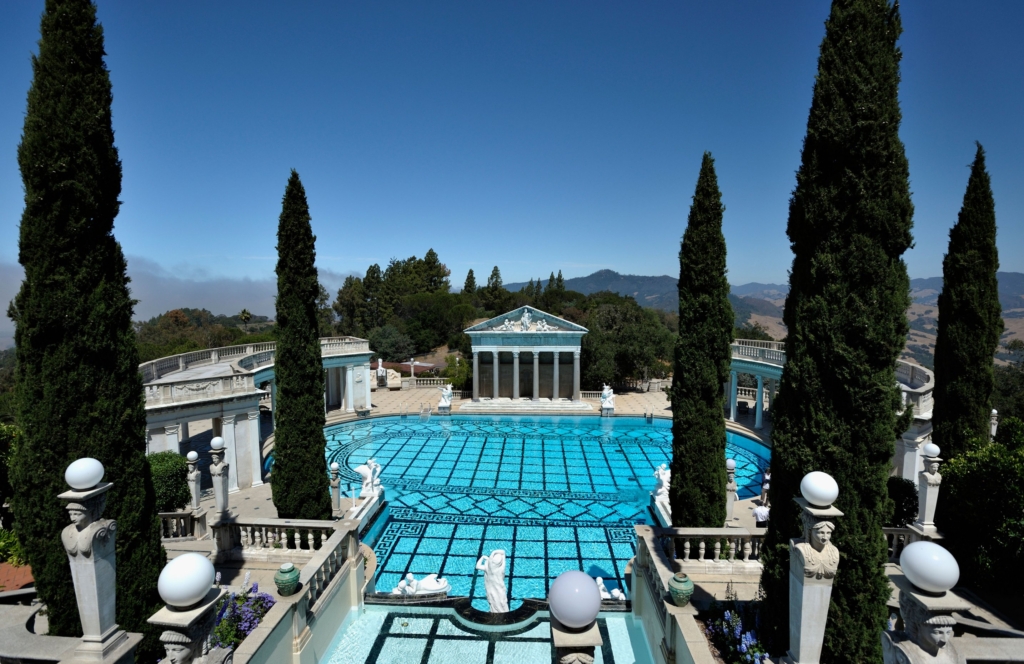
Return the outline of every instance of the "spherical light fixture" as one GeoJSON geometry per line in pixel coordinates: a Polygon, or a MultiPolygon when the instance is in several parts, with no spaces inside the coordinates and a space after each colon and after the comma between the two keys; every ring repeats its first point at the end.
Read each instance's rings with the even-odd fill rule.
{"type": "Polygon", "coordinates": [[[96,459],[87,457],[79,459],[71,463],[67,468],[65,472],[65,480],[69,486],[78,491],[83,491],[91,489],[95,487],[102,481],[105,471],[103,465],[96,459]]]}
{"type": "Polygon", "coordinates": [[[566,571],[559,575],[551,585],[548,594],[549,612],[563,625],[571,629],[579,629],[589,626],[596,618],[600,610],[601,596],[594,579],[581,571],[566,571]]]}
{"type": "Polygon", "coordinates": [[[187,460],[190,462],[196,462],[198,459],[198,453],[193,450],[194,451],[189,451],[186,456],[187,460]]]}
{"type": "Polygon", "coordinates": [[[735,459],[729,458],[730,459],[726,459],[726,469],[730,471],[734,471],[736,467],[736,463],[735,459]]]}
{"type": "Polygon", "coordinates": [[[835,480],[828,474],[818,471],[813,471],[804,476],[800,484],[800,492],[804,499],[813,506],[823,508],[830,507],[838,496],[838,486],[835,480]]]}
{"type": "Polygon", "coordinates": [[[163,601],[169,606],[177,608],[186,608],[196,605],[206,596],[214,583],[215,573],[213,565],[206,556],[190,551],[172,559],[161,572],[158,579],[158,592],[163,601]]]}
{"type": "Polygon", "coordinates": [[[922,453],[927,457],[938,457],[940,453],[940,448],[933,443],[929,442],[923,446],[922,453]]]}
{"type": "Polygon", "coordinates": [[[954,557],[944,548],[932,542],[918,541],[905,546],[900,556],[900,565],[904,574],[913,585],[927,592],[934,593],[942,593],[955,586],[959,579],[959,567],[954,557]]]}
{"type": "Polygon", "coordinates": [[[332,462],[330,465],[330,469],[333,471],[338,471],[340,467],[340,465],[336,462],[332,462]]]}
{"type": "Polygon", "coordinates": [[[211,440],[211,450],[220,450],[224,448],[224,439],[218,435],[211,440]]]}

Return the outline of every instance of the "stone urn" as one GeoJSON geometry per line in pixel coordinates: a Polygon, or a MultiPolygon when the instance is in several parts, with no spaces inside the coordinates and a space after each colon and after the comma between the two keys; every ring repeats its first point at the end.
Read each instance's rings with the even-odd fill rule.
{"type": "Polygon", "coordinates": [[[668,584],[670,593],[673,601],[677,606],[682,607],[688,604],[694,592],[694,585],[691,579],[684,573],[680,573],[675,574],[668,584]]]}
{"type": "Polygon", "coordinates": [[[274,581],[281,596],[289,596],[294,594],[298,588],[299,582],[300,572],[292,563],[288,562],[281,565],[274,577],[274,581]]]}

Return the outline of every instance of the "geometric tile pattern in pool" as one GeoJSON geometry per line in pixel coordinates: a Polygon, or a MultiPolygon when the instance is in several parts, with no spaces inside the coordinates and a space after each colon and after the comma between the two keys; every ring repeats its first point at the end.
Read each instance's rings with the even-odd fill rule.
{"type": "MultiPolygon", "coordinates": [[[[472,596],[476,605],[486,610],[482,577],[474,568],[479,557],[501,547],[509,553],[508,588],[513,609],[523,597],[546,597],[548,584],[563,571],[578,570],[604,578],[608,588],[623,587],[624,568],[635,552],[633,524],[648,522],[649,493],[655,482],[652,471],[661,463],[671,463],[671,423],[660,419],[648,425],[643,418],[552,417],[434,417],[424,423],[411,416],[372,419],[326,428],[328,462],[339,461],[344,482],[359,482],[353,469],[373,457],[380,463],[391,514],[373,544],[379,563],[377,590],[388,591],[408,572],[418,576],[436,572],[452,584],[452,594],[472,596]]],[[[769,453],[763,446],[729,432],[726,455],[735,459],[741,499],[758,493],[769,453]]]]}

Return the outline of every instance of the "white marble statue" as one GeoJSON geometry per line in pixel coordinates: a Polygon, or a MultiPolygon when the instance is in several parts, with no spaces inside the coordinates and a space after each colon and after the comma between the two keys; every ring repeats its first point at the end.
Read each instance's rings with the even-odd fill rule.
{"type": "Polygon", "coordinates": [[[507,613],[509,609],[505,580],[506,560],[506,554],[504,550],[493,550],[490,556],[482,556],[476,565],[476,569],[484,572],[484,582],[487,600],[492,613],[507,613]]]}
{"type": "Polygon", "coordinates": [[[387,378],[387,369],[385,368],[383,358],[378,359],[378,366],[376,370],[378,378],[387,378]]]}
{"type": "Polygon", "coordinates": [[[927,469],[921,473],[927,484],[927,486],[939,486],[942,480],[942,476],[939,472],[940,460],[935,458],[926,458],[925,459],[927,469]]]}
{"type": "Polygon", "coordinates": [[[957,651],[953,641],[953,627],[957,622],[952,616],[943,614],[933,614],[909,597],[901,589],[899,605],[905,628],[902,632],[882,632],[883,660],[884,664],[966,664],[966,657],[957,651]]]}
{"type": "Polygon", "coordinates": [[[431,574],[426,576],[422,579],[417,581],[410,572],[392,591],[392,595],[401,595],[408,596],[441,593],[448,593],[452,590],[450,584],[445,578],[439,578],[437,574],[431,574]]]}
{"type": "Polygon", "coordinates": [[[80,556],[87,558],[92,556],[94,544],[107,545],[108,538],[112,540],[117,527],[114,520],[100,518],[106,504],[106,493],[91,500],[86,500],[81,503],[69,503],[66,507],[72,524],[64,528],[61,534],[63,544],[68,555],[73,558],[80,556]]]}
{"type": "Polygon", "coordinates": [[[169,664],[231,664],[233,660],[233,650],[221,648],[208,648],[204,638],[195,639],[186,634],[176,631],[168,630],[161,633],[160,640],[164,647],[166,656],[163,661],[169,664]]]}
{"type": "Polygon", "coordinates": [[[531,320],[532,322],[532,315],[528,309],[523,312],[520,322],[520,327],[521,331],[525,332],[530,330],[531,320]]]}
{"type": "Polygon", "coordinates": [[[507,318],[501,325],[496,328],[497,330],[502,331],[514,331],[515,329],[514,325],[512,320],[507,318]]]}
{"type": "Polygon", "coordinates": [[[600,397],[602,409],[615,409],[615,395],[612,388],[606,384],[603,387],[600,397]]]}
{"type": "Polygon", "coordinates": [[[667,502],[669,498],[669,490],[671,478],[671,473],[666,464],[663,463],[655,469],[654,474],[657,481],[653,492],[655,501],[667,502]]]}
{"type": "Polygon", "coordinates": [[[804,567],[804,576],[808,578],[830,579],[835,576],[840,557],[838,550],[830,541],[835,524],[825,520],[815,521],[806,513],[802,515],[804,522],[804,538],[796,541],[794,552],[804,567]]]}
{"type": "Polygon", "coordinates": [[[546,319],[539,319],[536,325],[536,330],[543,332],[550,331],[554,331],[558,329],[557,327],[549,324],[546,319]]]}
{"type": "Polygon", "coordinates": [[[380,479],[381,467],[374,459],[369,459],[366,463],[359,466],[354,471],[362,477],[362,487],[360,495],[361,498],[369,498],[378,495],[381,487],[380,479]]]}
{"type": "Polygon", "coordinates": [[[438,405],[438,408],[452,407],[451,406],[453,395],[452,384],[447,384],[438,388],[441,392],[441,398],[438,405]]]}

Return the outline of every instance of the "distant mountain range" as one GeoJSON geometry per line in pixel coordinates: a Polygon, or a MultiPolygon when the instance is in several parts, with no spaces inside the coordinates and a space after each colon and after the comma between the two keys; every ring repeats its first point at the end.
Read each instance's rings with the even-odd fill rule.
{"type": "MultiPolygon", "coordinates": [[[[623,295],[631,296],[641,305],[673,312],[678,306],[677,278],[668,275],[656,276],[624,275],[611,270],[601,270],[590,275],[564,280],[567,289],[587,294],[602,291],[610,291],[623,295]]],[[[739,323],[746,323],[751,314],[781,318],[784,300],[788,291],[788,284],[752,283],[731,286],[731,298],[739,323]]],[[[1012,310],[1024,309],[1024,273],[1008,272],[998,272],[1000,301],[1006,318],[1024,318],[1024,311],[1017,312],[1012,310]]],[[[942,277],[911,279],[911,295],[915,304],[935,305],[942,285],[942,277]]],[[[514,291],[524,287],[526,283],[506,283],[506,289],[514,291]]]]}

